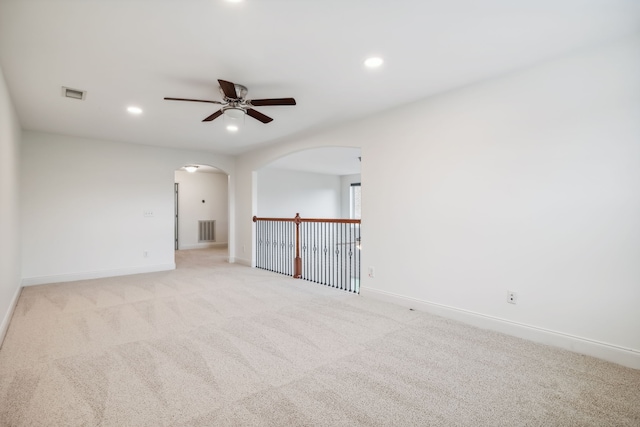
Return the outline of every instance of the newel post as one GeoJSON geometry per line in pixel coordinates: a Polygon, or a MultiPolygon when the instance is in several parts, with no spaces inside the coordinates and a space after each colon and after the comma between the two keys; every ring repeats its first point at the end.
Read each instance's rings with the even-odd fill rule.
{"type": "Polygon", "coordinates": [[[298,212],[294,218],[295,228],[296,226],[295,232],[295,236],[296,254],[294,262],[294,273],[293,278],[302,278],[302,260],[300,254],[300,230],[299,228],[302,221],[298,212]]]}

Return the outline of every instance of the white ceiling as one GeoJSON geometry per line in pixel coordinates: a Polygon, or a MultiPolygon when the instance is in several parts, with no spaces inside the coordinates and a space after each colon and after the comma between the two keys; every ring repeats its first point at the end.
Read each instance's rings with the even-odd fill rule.
{"type": "Polygon", "coordinates": [[[360,161],[361,154],[359,148],[336,147],[324,147],[320,148],[310,149],[294,153],[276,160],[268,165],[268,168],[308,172],[335,175],[348,175],[360,173],[360,161]]]}
{"type": "MultiPolygon", "coordinates": [[[[195,172],[200,173],[220,174],[224,174],[225,173],[221,170],[215,167],[208,165],[197,164],[193,164],[193,165],[198,167],[195,172]]],[[[183,172],[188,172],[185,167],[186,165],[182,167],[177,170],[183,172]]]]}
{"type": "Polygon", "coordinates": [[[213,151],[233,155],[379,112],[447,90],[525,67],[587,46],[621,38],[640,31],[640,0],[347,0],[247,0],[239,4],[209,0],[0,0],[0,62],[23,129],[27,129],[151,145],[213,151]],[[249,117],[238,134],[228,134],[221,118],[208,123],[200,122],[218,108],[215,104],[164,101],[163,96],[220,100],[217,79],[225,79],[249,87],[248,98],[296,97],[298,106],[255,107],[275,120],[265,125],[249,117]],[[88,91],[85,102],[61,97],[61,86],[88,91]],[[385,64],[378,70],[366,70],[362,61],[372,54],[383,56],[385,64]],[[131,116],[125,109],[134,104],[145,110],[141,116],[131,116]]]}

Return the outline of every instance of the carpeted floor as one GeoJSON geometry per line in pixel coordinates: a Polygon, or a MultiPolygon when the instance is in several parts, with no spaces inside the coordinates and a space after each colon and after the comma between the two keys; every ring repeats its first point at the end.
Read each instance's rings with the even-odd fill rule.
{"type": "Polygon", "coordinates": [[[640,426],[640,371],[500,334],[268,272],[226,263],[220,250],[178,251],[176,271],[24,288],[0,354],[0,426],[640,426]]]}

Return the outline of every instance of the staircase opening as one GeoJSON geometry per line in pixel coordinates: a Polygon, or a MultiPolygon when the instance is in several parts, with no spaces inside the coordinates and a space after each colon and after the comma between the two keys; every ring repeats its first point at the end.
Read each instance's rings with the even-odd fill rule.
{"type": "Polygon", "coordinates": [[[359,293],[361,272],[360,252],[361,248],[361,219],[306,219],[297,214],[294,218],[262,218],[254,217],[256,242],[256,267],[263,269],[322,284],[349,292],[359,293]]]}

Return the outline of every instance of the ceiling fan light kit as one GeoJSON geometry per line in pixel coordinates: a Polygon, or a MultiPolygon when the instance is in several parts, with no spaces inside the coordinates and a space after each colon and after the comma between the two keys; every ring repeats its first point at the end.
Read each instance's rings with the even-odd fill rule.
{"type": "Polygon", "coordinates": [[[239,122],[244,120],[244,116],[247,115],[266,124],[272,121],[273,119],[253,109],[254,106],[269,106],[296,105],[295,98],[275,98],[251,100],[245,99],[249,89],[242,85],[219,79],[220,91],[223,97],[223,101],[206,100],[165,97],[165,100],[212,103],[222,105],[220,109],[204,119],[203,122],[211,121],[222,115],[224,115],[228,131],[237,131],[239,126],[239,122]]]}
{"type": "Polygon", "coordinates": [[[234,120],[239,120],[244,118],[245,114],[245,110],[240,107],[230,106],[228,107],[223,107],[222,110],[225,117],[226,118],[234,120]]]}

